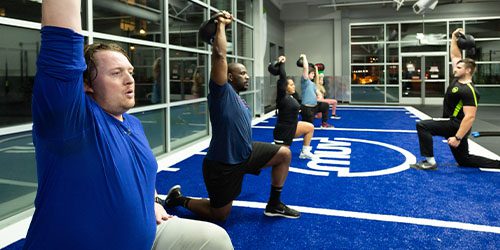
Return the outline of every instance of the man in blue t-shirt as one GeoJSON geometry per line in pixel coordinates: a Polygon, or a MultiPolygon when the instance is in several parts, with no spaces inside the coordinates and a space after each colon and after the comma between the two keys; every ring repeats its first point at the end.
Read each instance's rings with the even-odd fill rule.
{"type": "Polygon", "coordinates": [[[251,111],[245,101],[239,96],[239,92],[248,89],[249,77],[245,66],[239,63],[232,63],[228,65],[226,59],[227,44],[225,31],[225,27],[233,21],[233,16],[224,10],[216,19],[216,33],[213,44],[211,78],[209,85],[210,91],[208,101],[213,134],[208,151],[203,163],[203,171],[204,179],[210,200],[204,199],[192,199],[181,195],[179,185],[173,186],[167,195],[166,206],[171,207],[180,205],[203,217],[214,220],[225,220],[230,213],[232,206],[232,202],[240,195],[244,174],[251,174],[258,175],[262,169],[268,166],[272,166],[271,194],[267,205],[264,214],[268,216],[277,216],[291,218],[298,218],[300,213],[282,203],[280,197],[282,189],[286,179],[291,158],[291,154],[288,148],[266,143],[252,142],[251,117],[251,111]]]}
{"type": "Polygon", "coordinates": [[[81,0],[44,0],[42,6],[41,48],[37,63],[37,71],[33,93],[33,140],[35,145],[38,180],[38,187],[35,203],[35,211],[26,238],[24,249],[168,249],[189,249],[206,247],[210,249],[232,249],[232,244],[225,230],[214,224],[198,221],[182,219],[168,215],[162,205],[156,203],[155,185],[157,164],[139,120],[126,112],[135,105],[135,82],[132,75],[134,70],[124,50],[114,44],[94,44],[86,47],[84,52],[80,13],[81,0]]]}

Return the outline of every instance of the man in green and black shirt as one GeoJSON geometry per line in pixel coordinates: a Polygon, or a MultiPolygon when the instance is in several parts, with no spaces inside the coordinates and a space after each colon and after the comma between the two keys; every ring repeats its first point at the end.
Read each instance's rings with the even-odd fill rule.
{"type": "Polygon", "coordinates": [[[453,66],[454,81],[449,85],[444,98],[443,107],[443,118],[419,121],[417,124],[421,155],[426,159],[410,166],[417,169],[430,170],[438,168],[433,153],[433,141],[432,136],[442,136],[446,138],[455,159],[460,166],[467,167],[496,168],[500,168],[500,161],[469,154],[469,150],[467,138],[471,130],[476,114],[480,95],[472,82],[472,77],[476,66],[474,60],[467,58],[462,59],[462,55],[457,43],[458,33],[464,31],[459,28],[453,32],[451,41],[450,54],[453,66]]]}

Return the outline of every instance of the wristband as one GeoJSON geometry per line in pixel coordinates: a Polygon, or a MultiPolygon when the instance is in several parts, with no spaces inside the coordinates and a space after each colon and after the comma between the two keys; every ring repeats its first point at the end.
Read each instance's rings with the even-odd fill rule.
{"type": "Polygon", "coordinates": [[[463,139],[459,137],[455,135],[456,136],[454,136],[457,141],[461,141],[463,139]]]}

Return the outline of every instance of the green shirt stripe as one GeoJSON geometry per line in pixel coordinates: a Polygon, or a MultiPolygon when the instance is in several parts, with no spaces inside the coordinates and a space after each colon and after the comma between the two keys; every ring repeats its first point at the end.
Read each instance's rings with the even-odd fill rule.
{"type": "Polygon", "coordinates": [[[462,108],[463,107],[463,103],[462,100],[460,100],[456,107],[455,108],[455,109],[452,116],[454,117],[458,117],[457,116],[459,112],[462,108]]]}
{"type": "Polygon", "coordinates": [[[467,86],[471,89],[474,99],[475,105],[477,108],[478,104],[476,94],[474,90],[474,89],[470,83],[467,83],[467,86]]]}

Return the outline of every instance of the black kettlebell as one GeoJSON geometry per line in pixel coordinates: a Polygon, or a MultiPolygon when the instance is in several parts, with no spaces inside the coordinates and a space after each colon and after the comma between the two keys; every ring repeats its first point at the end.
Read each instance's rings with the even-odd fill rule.
{"type": "Polygon", "coordinates": [[[457,42],[458,47],[462,50],[469,50],[473,48],[475,48],[475,41],[473,36],[469,34],[458,33],[457,42]]]}
{"type": "MultiPolygon", "coordinates": [[[[200,26],[198,34],[199,38],[204,42],[208,44],[212,45],[216,34],[216,26],[217,18],[222,15],[224,14],[222,13],[216,13],[209,19],[203,22],[200,26]]],[[[226,26],[227,30],[228,26],[226,26]]]]}
{"type": "Polygon", "coordinates": [[[297,67],[303,67],[303,57],[300,57],[297,61],[296,63],[297,67]]]}
{"type": "MultiPolygon", "coordinates": [[[[297,67],[298,67],[302,68],[303,66],[303,57],[300,57],[297,61],[296,63],[297,67]]],[[[312,63],[308,63],[308,64],[310,68],[314,68],[315,65],[312,63]]]]}
{"type": "Polygon", "coordinates": [[[271,63],[269,63],[268,68],[269,73],[275,76],[279,75],[280,71],[279,73],[279,63],[277,60],[271,63]]]}

